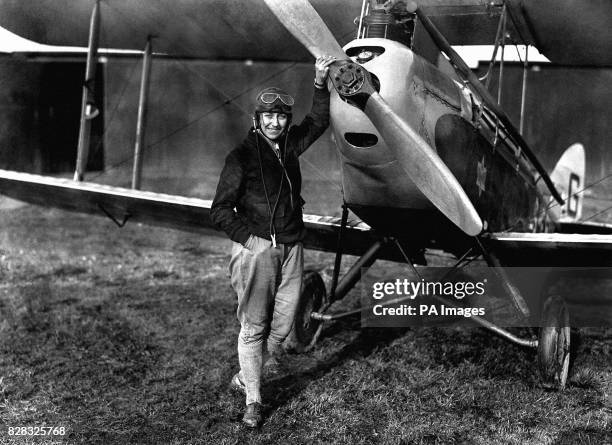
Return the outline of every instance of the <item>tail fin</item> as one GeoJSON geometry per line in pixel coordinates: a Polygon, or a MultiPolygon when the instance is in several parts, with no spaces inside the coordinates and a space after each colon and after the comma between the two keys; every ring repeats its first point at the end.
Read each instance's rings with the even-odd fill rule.
{"type": "Polygon", "coordinates": [[[551,208],[552,212],[560,222],[573,222],[580,219],[582,212],[583,194],[585,171],[585,154],[583,145],[579,143],[575,143],[568,148],[563,154],[559,160],[550,176],[553,182],[565,201],[564,206],[556,206],[551,208]]]}

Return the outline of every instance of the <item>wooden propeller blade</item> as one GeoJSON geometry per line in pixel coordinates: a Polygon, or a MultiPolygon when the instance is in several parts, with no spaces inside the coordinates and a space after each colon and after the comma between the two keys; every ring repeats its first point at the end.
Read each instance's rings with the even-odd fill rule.
{"type": "MultiPolygon", "coordinates": [[[[483,230],[482,222],[471,202],[458,182],[448,168],[427,143],[406,123],[397,115],[370,85],[368,89],[369,96],[364,111],[381,135],[413,182],[432,203],[455,224],[468,235],[475,236],[483,230]]],[[[294,37],[299,41],[316,57],[323,55],[333,55],[340,61],[348,58],[327,26],[316,11],[307,0],[264,0],[267,5],[294,37]]]]}
{"type": "Polygon", "coordinates": [[[325,55],[335,56],[339,61],[348,58],[336,39],[318,13],[307,0],[264,0],[267,5],[280,21],[298,41],[302,43],[315,58],[325,55]]]}
{"type": "Polygon", "coordinates": [[[401,164],[404,170],[419,189],[439,210],[468,235],[475,236],[479,234],[483,228],[482,220],[461,186],[452,173],[426,141],[395,113],[377,92],[373,92],[367,101],[364,112],[372,122],[401,164]]]}

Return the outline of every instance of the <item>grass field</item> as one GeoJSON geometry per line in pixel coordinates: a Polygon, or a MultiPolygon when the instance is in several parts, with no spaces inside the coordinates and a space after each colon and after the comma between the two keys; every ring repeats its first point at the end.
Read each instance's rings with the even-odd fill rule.
{"type": "MultiPolygon", "coordinates": [[[[237,369],[235,302],[227,277],[228,240],[130,224],[120,230],[107,220],[27,206],[0,212],[0,248],[2,285],[0,295],[0,443],[169,444],[307,443],[393,444],[612,444],[612,329],[584,329],[579,353],[566,391],[548,392],[538,385],[534,352],[515,347],[478,329],[360,329],[358,318],[327,325],[314,352],[288,357],[286,372],[264,384],[266,422],[259,431],[247,431],[240,425],[243,399],[228,390],[228,381],[237,369]],[[65,427],[66,436],[36,437],[9,436],[9,427],[65,427]]],[[[308,252],[307,264],[316,266],[328,279],[332,265],[332,255],[308,252]]],[[[348,297],[345,305],[355,305],[357,299],[348,297]]]]}

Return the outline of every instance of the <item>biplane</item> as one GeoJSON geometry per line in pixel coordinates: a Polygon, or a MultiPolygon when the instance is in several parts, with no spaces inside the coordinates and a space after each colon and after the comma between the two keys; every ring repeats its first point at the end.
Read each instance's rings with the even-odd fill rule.
{"type": "Polygon", "coordinates": [[[506,43],[535,46],[554,63],[567,65],[612,66],[612,32],[606,19],[612,16],[612,4],[597,0],[469,0],[375,1],[311,0],[204,1],[128,0],[46,0],[30,2],[0,1],[0,25],[30,40],[53,45],[88,45],[77,161],[73,180],[0,170],[0,193],[27,202],[81,212],[105,213],[121,225],[129,220],[193,231],[210,230],[209,200],[139,190],[148,80],[147,71],[151,61],[150,36],[159,36],[155,51],[176,56],[216,59],[306,61],[324,53],[337,57],[329,76],[333,133],[341,166],[344,201],[342,217],[304,215],[308,232],[304,247],[337,253],[330,289],[316,272],[307,271],[299,316],[292,335],[293,344],[313,346],[324,322],[346,315],[330,313],[331,304],[343,298],[360,281],[361,273],[379,259],[423,265],[425,250],[433,247],[452,253],[457,259],[455,268],[478,257],[497,270],[506,295],[522,317],[542,317],[538,340],[521,338],[483,318],[473,317],[472,321],[517,344],[538,349],[541,373],[547,384],[563,388],[568,374],[570,337],[569,311],[561,298],[544,294],[537,308],[531,307],[501,266],[604,266],[612,264],[612,228],[601,224],[579,224],[585,171],[583,146],[570,146],[550,175],[484,83],[473,73],[450,45],[494,44],[495,52],[506,43]],[[97,116],[93,91],[100,19],[114,24],[123,15],[139,18],[133,27],[116,27],[106,38],[110,47],[137,50],[145,46],[132,189],[85,182],[91,123],[97,116]],[[340,277],[341,256],[356,255],[359,259],[340,277]],[[439,53],[455,71],[442,70],[437,62],[439,53]],[[349,223],[349,210],[359,218],[349,223]],[[347,35],[356,36],[341,47],[347,35]]]}

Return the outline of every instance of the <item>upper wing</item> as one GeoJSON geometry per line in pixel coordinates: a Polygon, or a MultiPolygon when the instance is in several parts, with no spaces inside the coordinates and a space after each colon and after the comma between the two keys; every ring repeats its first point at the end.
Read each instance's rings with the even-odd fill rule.
{"type": "MultiPolygon", "coordinates": [[[[213,201],[130,189],[92,183],[4,170],[0,170],[0,194],[34,204],[55,207],[73,211],[110,216],[117,220],[138,222],[169,227],[182,230],[219,235],[223,235],[214,229],[210,219],[210,208],[213,201]]],[[[303,215],[307,232],[303,247],[316,250],[336,252],[340,227],[340,218],[311,215],[303,215]]],[[[342,251],[347,254],[362,255],[378,238],[368,225],[360,221],[351,221],[343,233],[342,251]]],[[[403,260],[396,249],[389,248],[382,251],[379,258],[397,261],[403,260]]]]}
{"type": "MultiPolygon", "coordinates": [[[[171,54],[175,56],[217,59],[300,61],[309,61],[313,59],[299,42],[295,41],[271,13],[262,0],[105,0],[100,2],[101,14],[101,24],[100,47],[142,50],[149,35],[154,36],[154,52],[171,54]]],[[[0,26],[28,39],[41,43],[66,46],[87,46],[90,17],[93,4],[93,0],[0,0],[0,26]]],[[[348,2],[344,0],[314,0],[314,4],[342,45],[355,37],[353,19],[360,14],[360,2],[348,2]]]]}
{"type": "Polygon", "coordinates": [[[612,28],[609,22],[612,17],[612,2],[605,0],[500,0],[496,1],[482,0],[424,0],[417,2],[452,45],[485,45],[494,43],[503,4],[505,3],[509,14],[506,26],[508,43],[527,44],[535,46],[554,63],[572,65],[612,66],[612,28]]]}
{"type": "Polygon", "coordinates": [[[612,16],[612,3],[608,0],[508,0],[513,19],[523,31],[530,43],[535,46],[552,61],[559,64],[605,66],[612,66],[612,27],[610,23],[612,16]]]}
{"type": "MultiPolygon", "coordinates": [[[[155,51],[179,56],[218,59],[241,59],[310,61],[311,57],[274,17],[262,0],[106,0],[101,3],[102,30],[101,47],[141,50],[150,34],[157,37],[154,43],[155,51]]],[[[510,18],[507,22],[508,42],[534,45],[553,62],[561,64],[612,66],[612,27],[608,25],[612,14],[612,1],[603,0],[419,0],[418,4],[453,45],[484,45],[494,43],[498,22],[505,1],[510,18]]],[[[55,45],[86,46],[93,0],[0,0],[0,25],[22,36],[37,42],[55,45]]],[[[309,0],[342,46],[355,37],[354,19],[360,15],[361,0],[309,0]]]]}

